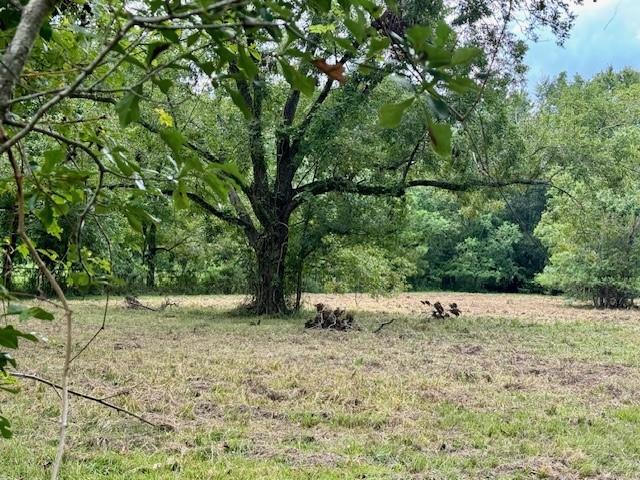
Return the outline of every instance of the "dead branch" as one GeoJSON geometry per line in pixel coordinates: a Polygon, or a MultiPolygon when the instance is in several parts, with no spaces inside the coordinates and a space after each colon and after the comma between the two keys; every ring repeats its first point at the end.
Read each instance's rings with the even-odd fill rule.
{"type": "Polygon", "coordinates": [[[379,333],[384,327],[393,323],[395,319],[391,319],[391,320],[382,323],[375,329],[374,329],[372,333],[379,333]]]}
{"type": "Polygon", "coordinates": [[[158,310],[148,306],[147,306],[141,303],[137,297],[133,296],[127,295],[124,300],[125,304],[125,307],[131,309],[144,309],[152,311],[156,311],[158,310]]]}
{"type": "Polygon", "coordinates": [[[305,323],[305,328],[315,328],[337,330],[341,331],[359,329],[355,322],[353,315],[340,308],[333,310],[329,307],[321,303],[315,304],[317,312],[316,315],[305,323]]]}
{"type": "MultiPolygon", "coordinates": [[[[90,400],[112,409],[130,416],[136,419],[155,428],[160,428],[159,426],[140,416],[123,408],[108,402],[103,399],[96,397],[70,389],[67,389],[68,393],[84,399],[90,400]]],[[[10,372],[10,375],[20,378],[28,379],[45,384],[53,388],[57,391],[62,390],[62,386],[43,378],[34,375],[18,372],[10,372]]],[[[125,393],[121,392],[118,395],[125,393]]]]}
{"type": "Polygon", "coordinates": [[[446,311],[444,306],[438,300],[432,304],[429,300],[421,300],[421,304],[431,307],[431,317],[441,319],[448,318],[453,314],[456,318],[463,313],[458,307],[457,303],[449,303],[449,311],[446,311]]]}

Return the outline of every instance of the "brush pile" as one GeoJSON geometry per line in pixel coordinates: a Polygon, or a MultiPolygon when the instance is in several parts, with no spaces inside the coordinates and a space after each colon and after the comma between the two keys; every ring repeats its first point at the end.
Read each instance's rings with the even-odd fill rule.
{"type": "Polygon", "coordinates": [[[458,307],[456,303],[449,304],[448,312],[443,305],[438,301],[432,304],[428,300],[424,300],[420,302],[426,306],[431,306],[431,317],[439,319],[449,318],[452,315],[458,317],[462,312],[458,307]]]}
{"type": "Polygon", "coordinates": [[[347,312],[343,309],[338,308],[334,309],[321,303],[315,304],[316,310],[316,315],[305,323],[305,328],[331,329],[341,331],[359,329],[355,323],[353,315],[347,312]]]}

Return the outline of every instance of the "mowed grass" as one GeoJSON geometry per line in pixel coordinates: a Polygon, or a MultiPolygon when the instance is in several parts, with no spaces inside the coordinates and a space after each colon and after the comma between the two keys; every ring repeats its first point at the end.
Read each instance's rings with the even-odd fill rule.
{"type": "MultiPolygon", "coordinates": [[[[575,307],[575,319],[518,319],[466,314],[457,319],[433,320],[418,314],[358,312],[357,319],[363,330],[343,333],[305,330],[302,323],[311,313],[285,319],[269,318],[251,326],[251,319],[182,299],[179,305],[160,313],[126,310],[119,299],[113,300],[104,333],[73,363],[73,388],[121,405],[159,425],[157,429],[88,401],[73,397],[68,447],[63,474],[64,479],[419,479],[640,479],[640,315],[598,322],[575,307]],[[376,335],[371,330],[392,317],[396,320],[376,335]]],[[[23,379],[21,394],[0,396],[2,413],[13,421],[14,439],[0,442],[0,479],[46,479],[55,449],[59,403],[54,390],[23,379]]],[[[47,336],[49,341],[22,345],[17,355],[20,370],[58,380],[62,354],[60,323],[30,322],[27,327],[47,336]]],[[[102,304],[96,299],[74,302],[76,349],[81,347],[101,323],[102,304]]],[[[145,303],[159,305],[161,298],[142,298],[145,303]]],[[[495,302],[505,302],[505,295],[495,297],[495,302]]]]}

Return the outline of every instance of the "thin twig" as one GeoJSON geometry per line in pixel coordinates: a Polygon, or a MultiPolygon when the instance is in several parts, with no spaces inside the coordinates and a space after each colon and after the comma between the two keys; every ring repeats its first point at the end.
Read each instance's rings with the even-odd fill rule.
{"type": "Polygon", "coordinates": [[[107,289],[106,299],[103,314],[102,324],[99,328],[84,346],[71,358],[70,362],[72,362],[82,354],[105,328],[110,296],[109,292],[107,289]]]}
{"type": "MultiPolygon", "coordinates": [[[[155,428],[159,428],[159,426],[141,416],[127,410],[111,403],[107,402],[103,399],[96,397],[70,389],[67,389],[68,393],[84,399],[90,400],[117,411],[133,417],[155,428]]],[[[15,377],[33,380],[47,385],[57,390],[61,389],[63,387],[53,382],[38,376],[24,373],[11,371],[10,374],[15,377]]]]}
{"type": "Polygon", "coordinates": [[[372,333],[377,333],[381,331],[384,327],[393,323],[395,319],[394,319],[389,320],[389,321],[381,323],[372,333]]]}

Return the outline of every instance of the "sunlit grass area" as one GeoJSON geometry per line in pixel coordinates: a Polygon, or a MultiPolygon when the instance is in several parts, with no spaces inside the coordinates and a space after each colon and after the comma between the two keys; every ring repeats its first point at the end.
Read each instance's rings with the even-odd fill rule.
{"type": "MultiPolygon", "coordinates": [[[[636,311],[601,321],[582,309],[559,305],[557,318],[541,313],[518,317],[464,312],[458,319],[433,320],[421,312],[403,313],[392,308],[355,312],[360,331],[334,332],[303,329],[310,312],[287,318],[268,318],[253,326],[250,318],[184,298],[163,312],[125,309],[119,299],[112,301],[106,329],[73,365],[73,388],[121,406],[157,424],[157,429],[84,399],[73,398],[69,445],[63,472],[64,479],[254,479],[348,479],[355,478],[476,479],[596,478],[603,479],[640,479],[640,328],[636,311]],[[395,321],[374,335],[374,328],[393,317],[395,321]]],[[[19,395],[2,394],[2,412],[13,421],[14,439],[0,442],[0,479],[46,479],[55,448],[59,405],[54,389],[23,379],[19,395]]],[[[27,326],[49,339],[37,344],[23,343],[17,356],[20,370],[56,380],[60,375],[62,345],[57,323],[33,322],[27,326]]],[[[77,349],[81,348],[103,321],[100,300],[75,301],[77,349]]],[[[518,302],[518,296],[482,296],[484,302],[518,302]]],[[[141,299],[149,305],[159,305],[162,299],[150,297],[141,299]]],[[[399,297],[385,302],[405,302],[399,297]]]]}

